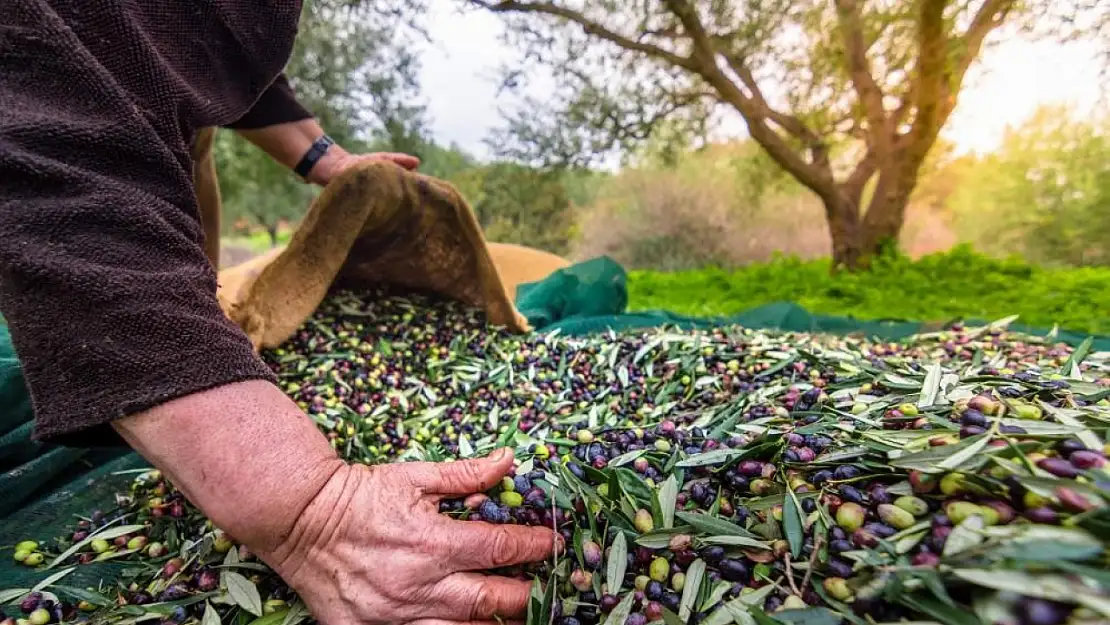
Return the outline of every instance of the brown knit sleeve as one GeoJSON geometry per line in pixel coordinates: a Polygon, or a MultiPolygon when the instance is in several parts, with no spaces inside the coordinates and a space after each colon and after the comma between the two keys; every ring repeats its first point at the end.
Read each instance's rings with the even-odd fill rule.
{"type": "Polygon", "coordinates": [[[312,117],[311,113],[299,103],[286,77],[283,73],[267,88],[249,111],[242,117],[225,127],[240,130],[250,130],[262,128],[278,124],[298,121],[312,117]]]}
{"type": "Polygon", "coordinates": [[[176,398],[239,380],[272,378],[272,373],[254,353],[245,335],[220,312],[215,295],[216,275],[203,253],[186,149],[166,143],[150,110],[131,104],[124,90],[98,65],[81,54],[72,40],[18,28],[0,29],[0,311],[7,320],[35,407],[37,439],[83,446],[120,442],[108,422],[176,398]]]}

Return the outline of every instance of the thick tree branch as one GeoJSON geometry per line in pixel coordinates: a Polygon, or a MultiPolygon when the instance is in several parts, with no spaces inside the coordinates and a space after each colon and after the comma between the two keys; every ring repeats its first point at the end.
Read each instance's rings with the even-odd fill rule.
{"type": "Polygon", "coordinates": [[[811,149],[820,149],[823,145],[821,139],[797,117],[778,111],[768,103],[754,76],[750,70],[739,56],[730,52],[722,52],[721,55],[751,94],[751,98],[755,104],[765,109],[767,118],[804,143],[811,149]]]}
{"type": "Polygon", "coordinates": [[[521,2],[514,0],[469,0],[473,4],[486,8],[494,12],[513,13],[538,13],[560,18],[578,25],[587,34],[610,42],[624,49],[642,53],[646,55],[692,71],[696,70],[692,60],[646,42],[635,40],[615,32],[588,18],[579,12],[547,2],[521,2]]]}
{"type": "Polygon", "coordinates": [[[717,63],[717,51],[710,36],[706,31],[695,9],[688,0],[663,0],[663,4],[678,18],[686,35],[691,38],[693,46],[692,58],[697,73],[740,113],[747,123],[750,136],[767,151],[769,155],[800,182],[822,198],[832,198],[837,192],[825,150],[812,148],[814,162],[808,162],[791,147],[780,135],[767,125],[767,120],[774,121],[772,108],[755,100],[756,89],[750,98],[727,76],[723,73],[717,63]]]}
{"type": "Polygon", "coordinates": [[[845,193],[858,205],[861,200],[864,188],[874,175],[878,168],[879,160],[873,150],[869,149],[864,157],[857,165],[849,176],[844,181],[841,186],[845,193]]]}
{"type": "Polygon", "coordinates": [[[944,0],[924,0],[919,27],[919,55],[917,72],[903,106],[896,114],[901,119],[906,113],[906,104],[912,102],[915,114],[910,133],[903,138],[902,146],[909,151],[909,164],[919,164],[938,136],[941,129],[954,110],[963,81],[971,65],[980,53],[987,36],[1000,25],[1016,4],[1016,0],[986,0],[974,17],[966,32],[959,40],[961,52],[952,65],[948,53],[949,40],[944,31],[943,16],[944,0]]]}
{"type": "Polygon", "coordinates": [[[859,5],[856,0],[835,0],[839,25],[845,48],[851,82],[863,109],[868,122],[871,139],[870,143],[882,154],[888,154],[893,133],[883,103],[884,94],[874,78],[867,56],[868,46],[864,38],[859,5]]]}
{"type": "Polygon", "coordinates": [[[947,50],[948,41],[945,30],[943,14],[946,0],[920,0],[921,8],[918,27],[918,56],[912,90],[915,94],[915,117],[911,131],[908,149],[914,152],[921,152],[922,146],[928,146],[939,131],[942,116],[941,101],[945,93],[947,50]]]}
{"type": "Polygon", "coordinates": [[[1016,4],[1016,0],[987,0],[973,19],[967,31],[961,39],[962,51],[956,63],[952,76],[946,85],[949,92],[946,102],[945,120],[955,107],[956,99],[955,94],[959,94],[964,78],[971,65],[979,55],[986,38],[993,30],[1002,24],[1006,17],[1016,4]]]}

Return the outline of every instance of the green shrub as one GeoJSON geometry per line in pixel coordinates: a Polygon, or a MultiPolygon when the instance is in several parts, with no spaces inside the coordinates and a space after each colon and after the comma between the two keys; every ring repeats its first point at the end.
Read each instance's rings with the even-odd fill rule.
{"type": "Polygon", "coordinates": [[[943,254],[928,255],[914,262],[904,257],[882,258],[870,272],[830,274],[828,260],[804,261],[793,258],[778,258],[769,263],[753,264],[737,270],[707,269],[669,273],[632,271],[629,277],[629,296],[633,310],[663,309],[690,315],[728,315],[775,301],[794,301],[815,313],[852,316],[862,319],[895,319],[921,321],[946,321],[958,318],[992,320],[1016,314],[1025,324],[1110,335],[1110,268],[1096,267],[1065,269],[1041,268],[1016,260],[1000,260],[980,255],[963,246],[943,254]]]}

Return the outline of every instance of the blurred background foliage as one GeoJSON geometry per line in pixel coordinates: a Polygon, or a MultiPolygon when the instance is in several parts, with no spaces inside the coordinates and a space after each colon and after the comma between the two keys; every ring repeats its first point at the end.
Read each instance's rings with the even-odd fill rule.
{"type": "MultiPolygon", "coordinates": [[[[997,308],[1029,309],[1039,321],[1068,320],[1078,329],[1102,327],[1092,302],[1078,313],[1051,292],[1069,289],[1073,298],[1093,288],[1092,276],[1110,277],[1110,116],[1060,105],[1046,106],[1008,131],[999,148],[986,154],[958,153],[950,142],[935,136],[916,171],[891,253],[863,276],[831,276],[833,246],[827,202],[759,138],[719,139],[707,130],[726,98],[701,92],[707,81],[676,73],[660,83],[641,71],[644,60],[624,48],[583,38],[537,16],[504,10],[519,3],[458,2],[509,16],[510,33],[522,47],[521,62],[554,62],[576,51],[595,66],[629,70],[618,84],[604,86],[568,65],[555,99],[506,113],[504,125],[490,140],[501,147],[487,160],[433,140],[417,77],[421,66],[411,44],[424,36],[420,28],[421,3],[410,0],[375,2],[308,0],[295,52],[287,70],[298,95],[336,139],[352,150],[399,150],[420,156],[422,172],[452,181],[468,199],[491,240],[530,245],[578,260],[605,254],[633,270],[633,304],[702,313],[729,313],[777,298],[809,302],[820,310],[876,317],[891,311],[907,318],[940,318],[963,310],[986,315],[997,308]],[[1013,287],[1006,296],[983,293],[974,283],[1013,287]],[[530,47],[545,33],[553,46],[542,56],[530,47]],[[658,108],[662,92],[683,107],[658,108]],[[604,168],[591,158],[615,153],[604,168]]],[[[229,263],[283,241],[317,193],[230,132],[221,130],[216,148],[225,206],[225,240],[229,263]]],[[[860,110],[838,24],[824,1],[792,4],[792,18],[833,34],[814,39],[814,48],[830,51],[828,60],[788,56],[771,37],[746,34],[750,58],[779,59],[778,68],[799,72],[819,66],[848,99],[834,107],[814,108],[812,100],[785,98],[780,112],[838,136],[828,143],[830,159],[850,169],[866,159],[868,120],[860,110]],[[828,116],[842,107],[859,127],[842,131],[828,116]]],[[[1045,2],[1011,3],[1006,19],[1037,37],[1106,39],[1109,12],[1103,4],[1045,2]],[[1062,20],[1061,6],[1086,19],[1062,20]]],[[[883,54],[912,65],[912,33],[921,21],[906,5],[894,13],[877,10],[892,3],[875,2],[860,17],[883,54]]],[[[644,23],[614,23],[623,34],[670,23],[654,2],[644,23]]],[[[598,23],[613,18],[604,9],[574,2],[542,4],[572,7],[598,23]]],[[[861,221],[876,187],[877,172],[861,191],[861,221]]],[[[813,162],[803,143],[778,128],[792,150],[813,162]]],[[[967,2],[951,14],[971,17],[988,2],[967,2]]]]}

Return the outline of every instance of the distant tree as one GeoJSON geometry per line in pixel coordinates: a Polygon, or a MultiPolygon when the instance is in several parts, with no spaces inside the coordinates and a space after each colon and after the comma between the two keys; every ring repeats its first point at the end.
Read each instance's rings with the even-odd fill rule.
{"type": "MultiPolygon", "coordinates": [[[[385,149],[418,153],[425,145],[425,110],[420,102],[417,59],[411,51],[406,28],[413,16],[402,10],[407,3],[397,0],[362,5],[335,0],[307,0],[304,5],[297,41],[285,71],[299,100],[310,110],[332,137],[351,151],[363,151],[375,146],[385,149]]],[[[217,134],[215,153],[227,225],[244,218],[266,229],[275,245],[280,222],[297,222],[318,190],[299,181],[292,173],[229,130],[217,134]]]]}
{"type": "Polygon", "coordinates": [[[569,247],[572,225],[571,206],[560,172],[539,170],[512,163],[496,163],[470,172],[459,183],[461,192],[468,196],[486,235],[492,241],[527,245],[559,254],[565,253],[569,247]]]}
{"type": "MultiPolygon", "coordinates": [[[[823,201],[836,267],[867,267],[872,256],[899,237],[909,200],[930,149],[953,111],[967,72],[1000,26],[1027,16],[1032,23],[1060,8],[1051,18],[1060,21],[1082,5],[1061,0],[712,0],[648,0],[632,3],[579,0],[464,0],[506,17],[510,40],[524,49],[522,65],[543,67],[555,77],[555,95],[527,99],[495,141],[502,154],[528,162],[572,161],[642,144],[664,127],[679,140],[703,137],[726,115],[740,115],[751,138],[784,170],[823,201]]],[[[525,85],[527,71],[509,73],[506,85],[525,85]]],[[[1076,36],[1091,32],[1088,25],[1075,28],[1076,36]]],[[[1092,11],[1100,0],[1084,0],[1092,11]]]]}
{"type": "Polygon", "coordinates": [[[999,255],[1021,253],[1036,262],[1077,266],[1110,263],[1110,118],[1078,119],[1074,111],[1057,106],[1043,107],[1023,124],[1007,133],[999,150],[963,167],[963,174],[950,200],[960,234],[985,251],[999,255]]]}

